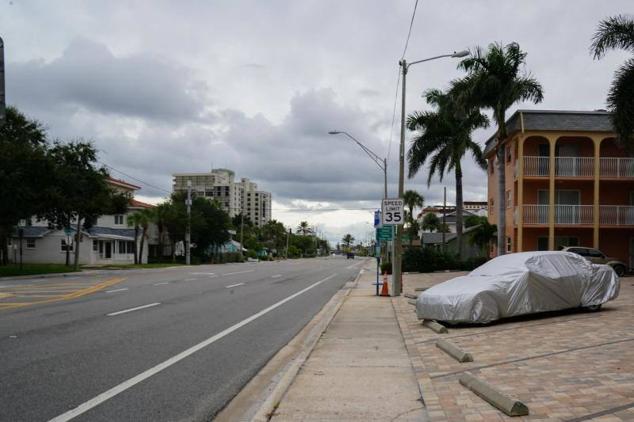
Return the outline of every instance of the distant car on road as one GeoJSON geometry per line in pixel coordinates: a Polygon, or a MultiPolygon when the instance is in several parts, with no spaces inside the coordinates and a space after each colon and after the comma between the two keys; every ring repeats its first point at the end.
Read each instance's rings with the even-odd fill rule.
{"type": "Polygon", "coordinates": [[[488,323],[502,318],[582,307],[591,310],[598,310],[602,304],[616,298],[619,292],[619,279],[614,270],[607,265],[594,264],[575,253],[555,251],[539,251],[503,255],[490,260],[467,275],[454,278],[429,288],[418,297],[416,305],[418,319],[445,321],[451,323],[488,323]]]}
{"type": "Polygon", "coordinates": [[[612,267],[619,277],[622,277],[627,272],[627,268],[626,264],[616,258],[608,257],[599,250],[597,249],[586,247],[571,246],[569,247],[565,247],[561,250],[563,251],[575,253],[582,256],[594,264],[605,264],[612,267]]]}
{"type": "Polygon", "coordinates": [[[347,259],[354,259],[355,257],[355,256],[354,252],[348,252],[346,255],[347,259]]]}

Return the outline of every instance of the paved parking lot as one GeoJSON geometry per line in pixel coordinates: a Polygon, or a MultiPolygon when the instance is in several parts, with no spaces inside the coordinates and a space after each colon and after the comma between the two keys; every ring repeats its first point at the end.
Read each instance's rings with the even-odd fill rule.
{"type": "MultiPolygon", "coordinates": [[[[422,326],[416,317],[413,306],[403,297],[393,299],[408,351],[416,372],[431,421],[486,421],[509,420],[554,421],[634,421],[634,277],[621,278],[621,291],[618,299],[605,305],[600,312],[569,311],[540,316],[533,316],[485,326],[449,328],[449,334],[438,334],[422,326]],[[511,396],[521,399],[529,407],[530,416],[509,418],[458,383],[458,377],[465,372],[470,372],[511,396]],[[434,342],[440,338],[447,339],[473,355],[475,362],[459,363],[436,347],[434,342]]],[[[417,287],[428,287],[464,273],[435,273],[431,274],[405,274],[404,279],[404,292],[414,294],[417,287]]]]}

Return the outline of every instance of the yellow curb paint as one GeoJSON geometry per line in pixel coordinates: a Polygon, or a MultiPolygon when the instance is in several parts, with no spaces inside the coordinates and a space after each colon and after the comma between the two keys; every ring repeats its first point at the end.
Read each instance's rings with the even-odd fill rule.
{"type": "Polygon", "coordinates": [[[79,298],[99,291],[121,282],[126,278],[115,277],[115,278],[108,279],[87,288],[79,290],[60,296],[55,296],[45,300],[32,302],[24,302],[6,303],[0,304],[0,310],[5,309],[11,309],[38,304],[44,304],[68,300],[79,298]]]}

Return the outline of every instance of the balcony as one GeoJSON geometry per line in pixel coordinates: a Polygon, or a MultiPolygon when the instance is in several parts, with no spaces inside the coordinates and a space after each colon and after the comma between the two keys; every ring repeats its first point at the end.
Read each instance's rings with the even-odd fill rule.
{"type": "Polygon", "coordinates": [[[600,176],[603,178],[634,178],[634,158],[600,158],[600,176]]]}
{"type": "MultiPolygon", "coordinates": [[[[559,177],[571,177],[592,178],[594,175],[594,158],[590,157],[555,157],[555,175],[559,177]]],[[[524,156],[524,175],[530,177],[548,177],[550,169],[550,159],[546,156],[524,156]]]]}
{"type": "MultiPolygon", "coordinates": [[[[593,221],[594,210],[592,205],[555,205],[555,225],[593,226],[593,221]]],[[[634,206],[606,205],[600,205],[599,220],[600,227],[613,227],[634,226],[634,206]]],[[[542,205],[530,204],[522,206],[523,216],[523,221],[525,226],[548,226],[549,205],[542,205]]],[[[517,213],[516,215],[516,224],[517,222],[517,213]]]]}

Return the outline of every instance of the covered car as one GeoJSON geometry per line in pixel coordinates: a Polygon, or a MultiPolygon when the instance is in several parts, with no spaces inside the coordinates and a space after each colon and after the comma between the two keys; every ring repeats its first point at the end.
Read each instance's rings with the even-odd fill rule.
{"type": "Polygon", "coordinates": [[[494,258],[467,275],[454,278],[434,286],[423,292],[417,299],[416,310],[418,318],[456,323],[487,323],[498,319],[528,314],[582,307],[595,308],[617,297],[619,292],[619,278],[609,265],[593,264],[577,254],[567,252],[541,251],[510,254],[494,258]]]}

